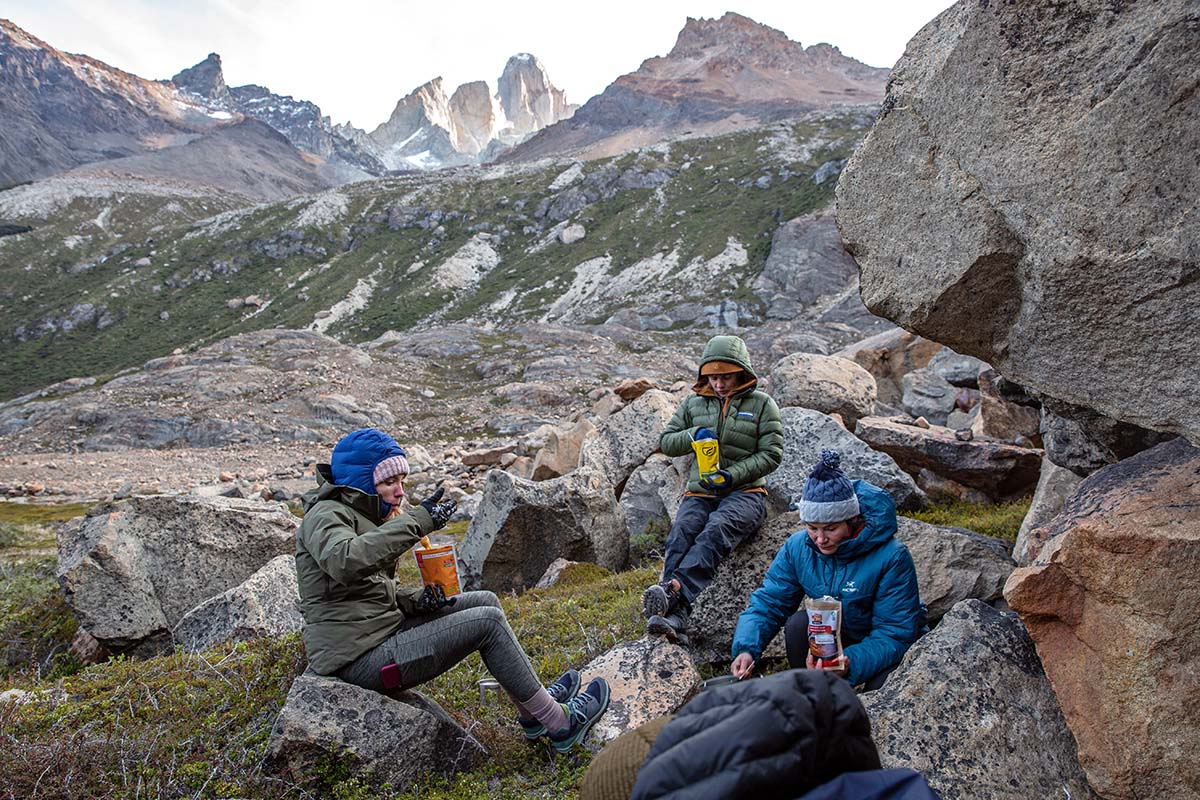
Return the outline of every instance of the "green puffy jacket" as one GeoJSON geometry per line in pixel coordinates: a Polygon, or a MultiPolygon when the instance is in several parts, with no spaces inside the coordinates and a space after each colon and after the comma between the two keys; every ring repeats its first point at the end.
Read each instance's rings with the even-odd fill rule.
{"type": "MultiPolygon", "coordinates": [[[[783,454],[783,428],[779,408],[770,396],[756,389],[757,377],[752,368],[745,343],[739,337],[724,335],[711,338],[705,349],[699,367],[711,361],[722,361],[738,364],[751,378],[723,402],[713,391],[705,378],[699,376],[691,395],[684,399],[660,436],[660,449],[666,455],[674,457],[692,453],[692,442],[698,429],[707,428],[716,433],[719,445],[720,466],[732,475],[732,489],[747,490],[765,487],[765,476],[780,466],[783,454]]],[[[697,465],[693,462],[686,490],[689,494],[713,494],[701,488],[697,465]]]]}
{"type": "Polygon", "coordinates": [[[334,484],[327,464],[319,467],[320,486],[304,496],[305,515],[296,537],[296,563],[302,614],[305,620],[303,638],[310,665],[318,674],[330,675],[387,639],[401,626],[421,590],[399,595],[394,580],[390,576],[398,557],[435,529],[429,513],[420,506],[385,523],[379,498],[353,488],[334,484]]]}

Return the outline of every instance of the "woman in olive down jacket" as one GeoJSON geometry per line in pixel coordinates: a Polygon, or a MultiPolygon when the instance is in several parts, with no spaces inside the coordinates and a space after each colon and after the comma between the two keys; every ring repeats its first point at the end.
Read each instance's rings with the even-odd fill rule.
{"type": "Polygon", "coordinates": [[[557,750],[564,753],[581,740],[609,704],[609,688],[603,678],[596,678],[581,692],[579,672],[569,670],[548,688],[542,686],[510,627],[495,595],[486,591],[466,592],[449,599],[430,588],[407,594],[399,592],[390,575],[398,557],[448,521],[457,504],[443,498],[441,489],[405,514],[397,512],[409,467],[404,450],[388,435],[372,428],[350,432],[334,448],[330,464],[318,465],[320,485],[304,497],[305,515],[297,535],[296,563],[307,656],[312,670],[376,691],[410,688],[438,676],[475,651],[518,707],[520,724],[529,740],[547,734],[557,750]]]}
{"type": "Polygon", "coordinates": [[[647,632],[675,639],[685,634],[690,607],[699,593],[710,583],[717,568],[737,544],[760,528],[766,516],[765,476],[778,467],[783,457],[783,429],[779,408],[771,397],[756,389],[758,379],[752,367],[746,345],[740,337],[723,335],[711,338],[703,352],[693,393],[684,399],[660,437],[660,450],[671,457],[691,454],[693,440],[716,439],[719,446],[719,468],[714,475],[701,477],[694,462],[684,496],[668,536],[661,582],[648,587],[643,594],[643,612],[647,619],[647,632]]]}

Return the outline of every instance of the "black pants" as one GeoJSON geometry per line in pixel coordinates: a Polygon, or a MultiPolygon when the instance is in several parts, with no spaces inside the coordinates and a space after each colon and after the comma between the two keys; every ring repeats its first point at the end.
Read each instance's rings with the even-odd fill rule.
{"type": "Polygon", "coordinates": [[[664,580],[673,578],[679,581],[683,598],[690,605],[701,591],[709,585],[719,565],[739,543],[759,529],[766,517],[766,496],[760,493],[736,492],[721,498],[686,496],[678,510],[667,540],[663,576],[664,580]]]}
{"type": "MultiPolygon", "coordinates": [[[[787,620],[785,627],[785,642],[788,661],[790,666],[794,668],[805,668],[808,651],[808,626],[806,610],[802,607],[787,620]]],[[[881,688],[889,675],[894,671],[897,665],[893,666],[867,679],[864,683],[864,691],[871,691],[881,688]]]]}

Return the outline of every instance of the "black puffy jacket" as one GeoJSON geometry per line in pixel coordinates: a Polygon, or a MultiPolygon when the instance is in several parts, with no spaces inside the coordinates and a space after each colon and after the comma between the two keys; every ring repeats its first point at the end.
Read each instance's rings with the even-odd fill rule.
{"type": "Polygon", "coordinates": [[[850,683],[829,673],[817,670],[794,670],[706,691],[692,700],[662,729],[640,770],[630,800],[692,800],[697,797],[706,800],[790,800],[842,773],[880,768],[878,753],[870,735],[870,722],[850,683]]]}

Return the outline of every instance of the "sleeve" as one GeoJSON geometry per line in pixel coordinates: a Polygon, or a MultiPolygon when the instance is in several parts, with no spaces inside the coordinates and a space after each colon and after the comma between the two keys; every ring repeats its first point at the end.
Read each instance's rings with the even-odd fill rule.
{"type": "Polygon", "coordinates": [[[852,685],[865,681],[898,663],[908,649],[920,636],[923,618],[915,566],[907,548],[900,546],[888,561],[879,580],[872,615],[871,630],[863,640],[844,649],[850,660],[850,671],[847,678],[852,685]]]}
{"type": "Polygon", "coordinates": [[[740,486],[757,480],[774,471],[782,461],[784,446],[783,426],[779,408],[772,398],[764,394],[765,400],[758,425],[756,450],[751,455],[727,467],[732,477],[733,486],[740,486]]]}
{"type": "Polygon", "coordinates": [[[736,626],[731,649],[733,659],[743,652],[748,652],[758,661],[764,650],[786,621],[799,607],[805,593],[793,557],[794,549],[797,545],[796,537],[806,534],[793,534],[775,556],[764,578],[762,586],[753,592],[748,608],[740,614],[736,626]]]}
{"type": "Polygon", "coordinates": [[[363,534],[356,534],[348,509],[336,508],[330,513],[323,513],[314,526],[306,532],[303,538],[304,545],[323,571],[338,583],[346,585],[365,576],[383,570],[389,570],[396,559],[434,529],[433,520],[425,509],[419,506],[363,534]]]}
{"type": "Polygon", "coordinates": [[[681,403],[660,436],[659,447],[663,454],[672,457],[687,455],[692,453],[692,443],[695,433],[699,426],[692,425],[691,415],[689,405],[690,396],[681,403]]]}

